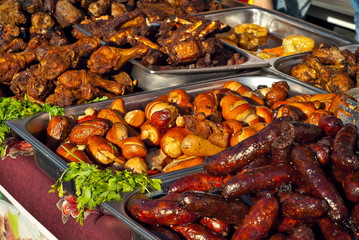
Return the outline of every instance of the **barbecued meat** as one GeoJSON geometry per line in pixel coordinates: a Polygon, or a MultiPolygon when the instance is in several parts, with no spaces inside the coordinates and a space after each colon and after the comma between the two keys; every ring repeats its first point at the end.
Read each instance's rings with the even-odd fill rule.
{"type": "Polygon", "coordinates": [[[12,79],[10,87],[10,90],[19,98],[21,98],[26,94],[27,90],[27,85],[29,81],[30,78],[34,78],[34,72],[33,72],[37,67],[38,66],[34,65],[32,67],[20,72],[15,74],[12,79]]]}
{"type": "Polygon", "coordinates": [[[101,19],[92,21],[85,21],[80,23],[79,26],[81,27],[92,34],[99,37],[105,41],[107,41],[120,27],[123,24],[140,16],[142,12],[138,9],[134,9],[136,10],[129,12],[125,12],[122,14],[116,17],[110,17],[109,19],[105,20],[101,19]]]}
{"type": "Polygon", "coordinates": [[[15,73],[16,73],[24,69],[31,63],[35,61],[36,59],[35,55],[33,51],[22,51],[24,52],[6,54],[0,57],[0,83],[5,84],[10,84],[10,82],[15,73]]]}
{"type": "Polygon", "coordinates": [[[64,28],[68,27],[75,23],[79,22],[82,18],[82,14],[80,10],[76,8],[73,4],[66,0],[60,0],[56,3],[55,10],[55,16],[58,23],[64,28]]]}
{"type": "Polygon", "coordinates": [[[305,56],[302,63],[294,66],[291,71],[291,75],[296,78],[330,92],[339,93],[344,93],[358,84],[359,63],[357,61],[357,56],[348,50],[341,51],[335,46],[320,45],[318,48],[313,49],[312,53],[305,56]]]}
{"type": "Polygon", "coordinates": [[[106,73],[112,70],[117,70],[121,69],[123,65],[131,59],[137,58],[141,57],[147,52],[148,48],[147,46],[141,44],[131,48],[127,49],[116,48],[116,47],[103,46],[93,53],[88,61],[87,66],[91,72],[102,74],[106,73]]]}
{"type": "Polygon", "coordinates": [[[20,51],[25,49],[27,45],[23,40],[24,39],[19,38],[15,38],[9,43],[2,46],[4,47],[0,48],[0,56],[6,53],[12,53],[20,51]]]}
{"type": "Polygon", "coordinates": [[[165,19],[174,15],[179,16],[183,14],[183,10],[180,8],[171,6],[171,4],[164,2],[147,2],[141,1],[137,3],[137,7],[142,10],[142,11],[147,18],[152,22],[161,21],[165,19]]]}
{"type": "Polygon", "coordinates": [[[93,15],[95,17],[99,17],[106,14],[106,13],[110,7],[111,1],[109,0],[97,0],[97,1],[90,3],[89,7],[88,8],[89,13],[93,15]]]}
{"type": "Polygon", "coordinates": [[[18,1],[16,0],[5,0],[1,2],[0,3],[0,46],[4,46],[4,45],[9,43],[10,42],[15,38],[19,36],[20,32],[18,25],[26,23],[26,19],[25,15],[21,12],[21,7],[18,1]]]}
{"type": "Polygon", "coordinates": [[[71,68],[75,68],[81,57],[86,56],[90,54],[96,50],[100,46],[100,41],[98,37],[85,37],[72,44],[68,45],[59,47],[52,47],[46,51],[46,53],[42,56],[37,55],[39,62],[39,70],[44,79],[53,80],[59,76],[62,73],[71,68]]]}
{"type": "Polygon", "coordinates": [[[106,96],[113,97],[124,94],[125,90],[125,85],[122,84],[115,81],[108,80],[101,77],[85,70],[71,70],[62,74],[58,79],[56,89],[54,90],[54,94],[50,95],[45,101],[53,105],[57,105],[62,107],[69,106],[75,104],[80,104],[84,102],[92,99],[98,97],[106,96]]]}
{"type": "Polygon", "coordinates": [[[42,8],[43,4],[43,0],[18,0],[20,3],[23,9],[27,11],[27,12],[31,14],[36,12],[40,10],[42,8]]]}

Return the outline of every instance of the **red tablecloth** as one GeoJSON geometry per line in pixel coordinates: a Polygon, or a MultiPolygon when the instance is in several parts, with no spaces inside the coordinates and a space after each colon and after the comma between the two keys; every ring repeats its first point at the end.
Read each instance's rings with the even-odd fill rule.
{"type": "Polygon", "coordinates": [[[122,240],[133,239],[131,230],[123,223],[114,217],[106,215],[101,217],[96,221],[97,214],[91,214],[84,222],[83,227],[72,217],[63,225],[60,210],[55,206],[59,199],[58,193],[48,193],[54,181],[42,172],[37,166],[33,156],[27,157],[20,155],[15,159],[8,157],[0,161],[0,183],[19,203],[56,237],[61,240],[74,239],[84,239],[88,240],[93,239],[120,239],[122,240]]]}

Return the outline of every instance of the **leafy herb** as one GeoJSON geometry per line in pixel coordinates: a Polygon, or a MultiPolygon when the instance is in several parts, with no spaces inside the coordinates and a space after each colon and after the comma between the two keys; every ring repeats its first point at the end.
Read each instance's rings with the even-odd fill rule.
{"type": "Polygon", "coordinates": [[[85,103],[91,103],[103,101],[108,99],[108,97],[106,96],[102,96],[104,97],[99,98],[101,97],[98,97],[92,100],[84,102],[85,103]]]}
{"type": "Polygon", "coordinates": [[[91,210],[103,202],[108,202],[112,200],[118,201],[122,201],[122,197],[121,194],[138,189],[142,193],[149,190],[147,187],[149,186],[157,190],[161,190],[161,179],[150,179],[144,171],[142,174],[134,174],[128,170],[112,172],[110,169],[100,170],[97,165],[89,164],[81,161],[79,162],[72,162],[68,164],[69,168],[65,170],[61,177],[58,179],[49,192],[54,192],[58,191],[60,198],[64,193],[63,185],[64,181],[69,181],[74,180],[76,189],[77,201],[77,206],[79,214],[77,220],[82,226],[83,222],[84,213],[86,205],[91,210]]]}
{"type": "Polygon", "coordinates": [[[24,100],[17,100],[13,98],[9,97],[4,97],[0,98],[0,156],[2,157],[4,154],[4,143],[5,139],[10,132],[10,128],[4,122],[11,119],[18,119],[24,117],[28,117],[40,112],[49,112],[50,116],[63,115],[64,111],[62,108],[48,104],[39,105],[30,101],[25,94],[24,100]]]}

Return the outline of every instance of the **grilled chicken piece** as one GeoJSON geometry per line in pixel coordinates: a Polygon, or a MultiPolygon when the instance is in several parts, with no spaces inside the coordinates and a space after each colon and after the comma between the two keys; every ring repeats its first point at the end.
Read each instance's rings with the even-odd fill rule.
{"type": "Polygon", "coordinates": [[[18,0],[20,3],[23,9],[27,11],[28,13],[32,14],[38,11],[42,8],[43,4],[43,0],[18,0]]]}
{"type": "Polygon", "coordinates": [[[59,47],[50,47],[42,57],[37,53],[37,57],[40,63],[39,66],[39,70],[44,79],[50,80],[54,80],[56,78],[62,73],[71,68],[75,68],[79,62],[80,58],[88,55],[95,51],[100,45],[100,41],[98,37],[85,37],[72,44],[68,45],[59,47]]]}
{"type": "Polygon", "coordinates": [[[12,53],[20,51],[25,49],[27,45],[23,40],[24,39],[19,38],[15,38],[9,43],[5,45],[1,48],[0,49],[0,56],[6,53],[12,53]]]}
{"type": "Polygon", "coordinates": [[[35,61],[36,59],[35,55],[33,51],[26,51],[25,49],[25,51],[17,53],[12,53],[6,54],[0,57],[0,83],[5,84],[10,84],[10,82],[15,73],[17,73],[22,70],[26,68],[29,64],[35,61]]]}
{"type": "Polygon", "coordinates": [[[106,96],[109,98],[113,98],[118,96],[124,94],[125,90],[125,85],[121,83],[101,78],[101,77],[85,70],[69,70],[61,75],[58,79],[56,89],[55,87],[54,93],[47,97],[46,102],[50,104],[59,106],[64,107],[83,103],[92,100],[97,97],[101,97],[106,96]]]}
{"type": "Polygon", "coordinates": [[[98,0],[95,2],[90,3],[89,7],[88,8],[89,13],[93,15],[95,17],[99,17],[106,14],[106,13],[110,7],[111,1],[109,0],[98,0]]]}
{"type": "Polygon", "coordinates": [[[148,47],[141,44],[134,47],[127,49],[116,48],[116,47],[103,46],[93,53],[87,63],[87,67],[89,68],[91,72],[96,73],[103,74],[108,72],[112,70],[117,70],[121,69],[123,65],[132,59],[141,57],[148,51],[148,47]]]}
{"type": "Polygon", "coordinates": [[[345,58],[341,53],[337,46],[330,46],[322,45],[317,48],[313,49],[312,52],[313,56],[319,59],[322,63],[330,65],[341,65],[345,59],[345,58]]]}
{"type": "Polygon", "coordinates": [[[330,78],[331,80],[331,92],[338,93],[338,94],[343,93],[345,93],[350,89],[354,87],[355,87],[355,85],[353,81],[348,74],[349,73],[333,73],[330,78]]]}

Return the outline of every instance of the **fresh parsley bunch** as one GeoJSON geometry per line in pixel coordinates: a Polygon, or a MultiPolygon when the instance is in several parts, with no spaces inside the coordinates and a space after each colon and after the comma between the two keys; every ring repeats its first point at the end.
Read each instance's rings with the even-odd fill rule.
{"type": "Polygon", "coordinates": [[[50,116],[61,115],[65,114],[63,108],[62,108],[48,104],[39,105],[30,101],[25,94],[24,100],[17,100],[13,98],[9,97],[4,97],[0,98],[0,156],[2,157],[4,154],[4,143],[5,139],[10,132],[10,128],[4,122],[11,119],[17,119],[30,116],[40,112],[49,112],[50,116]]]}
{"type": "Polygon", "coordinates": [[[69,168],[65,170],[61,177],[58,179],[49,192],[54,192],[58,191],[60,197],[64,195],[63,182],[74,180],[76,189],[77,201],[77,206],[79,214],[76,220],[78,222],[82,225],[86,205],[91,210],[103,202],[108,202],[112,200],[119,201],[123,201],[121,194],[139,189],[140,192],[149,191],[147,187],[149,186],[157,190],[161,190],[161,179],[150,179],[144,171],[142,174],[134,174],[128,170],[114,172],[108,169],[103,170],[99,169],[97,165],[89,164],[82,161],[78,162],[72,162],[68,164],[69,168]]]}

